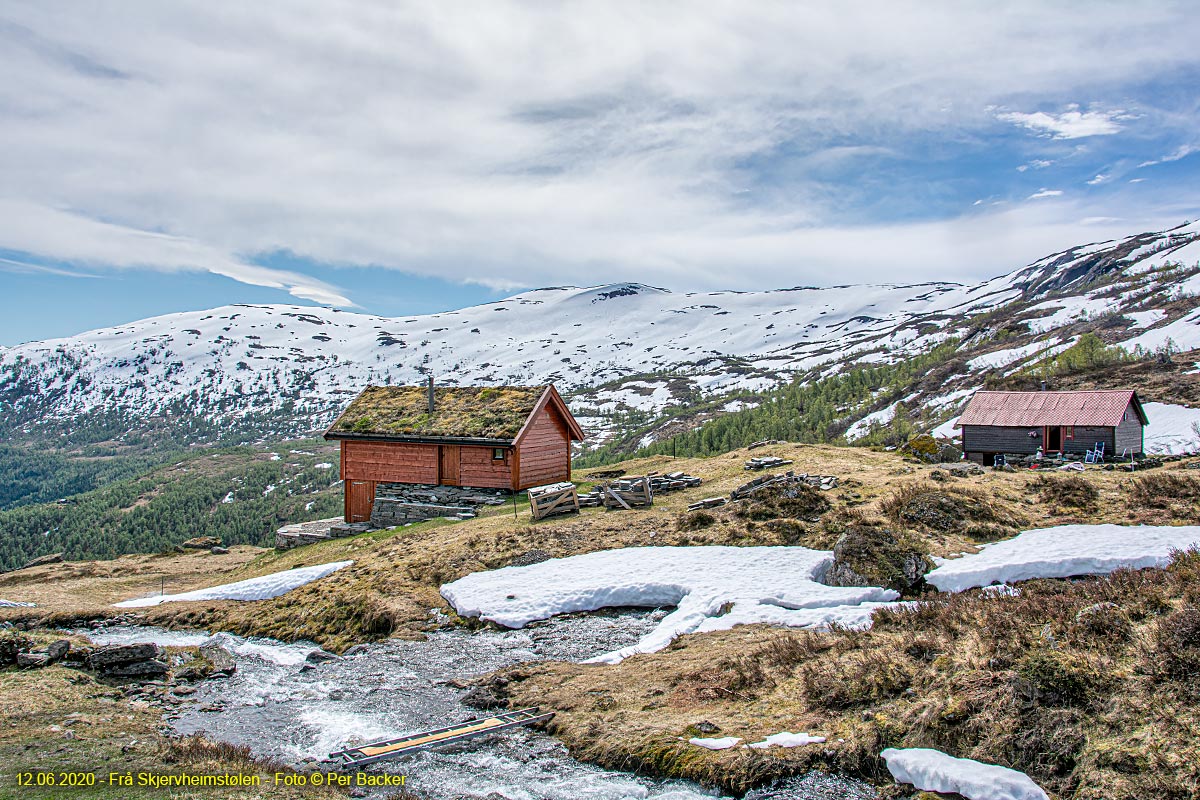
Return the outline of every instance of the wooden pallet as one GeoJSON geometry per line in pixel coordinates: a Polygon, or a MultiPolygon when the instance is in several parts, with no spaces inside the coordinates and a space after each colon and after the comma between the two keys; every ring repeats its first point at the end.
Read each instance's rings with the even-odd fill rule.
{"type": "Polygon", "coordinates": [[[515,727],[536,724],[549,720],[554,716],[553,712],[541,713],[539,707],[530,707],[498,714],[492,717],[468,720],[451,726],[407,735],[330,753],[330,760],[341,759],[343,767],[359,767],[382,760],[395,758],[417,751],[459,742],[515,727]]]}
{"type": "Polygon", "coordinates": [[[634,478],[618,480],[602,487],[602,500],[605,508],[610,510],[619,508],[629,510],[635,507],[650,507],[653,503],[653,492],[649,478],[645,476],[639,476],[634,478]]]}
{"type": "Polygon", "coordinates": [[[580,502],[577,490],[574,484],[565,482],[530,488],[527,492],[529,499],[533,520],[538,520],[555,515],[573,513],[579,513],[580,502]]]}

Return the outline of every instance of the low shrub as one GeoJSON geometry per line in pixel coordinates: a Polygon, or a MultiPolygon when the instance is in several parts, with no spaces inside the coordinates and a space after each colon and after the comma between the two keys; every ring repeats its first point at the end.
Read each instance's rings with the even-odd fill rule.
{"type": "Polygon", "coordinates": [[[1160,472],[1145,475],[1134,479],[1126,487],[1130,502],[1136,506],[1152,508],[1170,508],[1175,501],[1200,501],[1200,480],[1193,477],[1172,472],[1160,472]]]}
{"type": "Polygon", "coordinates": [[[757,492],[737,506],[735,514],[742,518],[757,521],[764,521],[783,518],[804,519],[811,519],[819,516],[830,509],[831,503],[820,491],[804,483],[771,486],[757,492]]]}
{"type": "Polygon", "coordinates": [[[806,664],[801,671],[803,693],[809,707],[833,710],[841,710],[869,705],[900,695],[911,685],[913,675],[907,664],[893,654],[876,651],[867,651],[848,655],[836,661],[806,664]]]}
{"type": "Polygon", "coordinates": [[[1033,485],[1038,491],[1038,500],[1055,508],[1069,508],[1087,511],[1096,509],[1099,498],[1099,492],[1090,482],[1081,476],[1073,475],[1058,477],[1039,476],[1033,485]]]}
{"type": "Polygon", "coordinates": [[[698,510],[691,512],[682,514],[677,518],[676,525],[677,529],[681,531],[693,531],[705,529],[712,526],[717,522],[717,518],[712,514],[703,510],[698,510]]]}

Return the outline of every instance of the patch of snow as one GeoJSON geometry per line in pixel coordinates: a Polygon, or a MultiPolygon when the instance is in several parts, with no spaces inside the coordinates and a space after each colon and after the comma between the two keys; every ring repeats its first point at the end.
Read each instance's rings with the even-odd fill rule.
{"type": "Polygon", "coordinates": [[[943,793],[956,793],[970,800],[1048,800],[1047,794],[1024,773],[1008,768],[968,759],[957,758],[937,750],[924,748],[905,749],[889,748],[882,751],[880,755],[886,761],[890,773],[897,782],[910,784],[921,790],[943,793]]]}
{"type": "Polygon", "coordinates": [[[314,468],[319,469],[331,469],[333,466],[333,464],[329,462],[321,462],[314,465],[314,468]]]}
{"type": "Polygon", "coordinates": [[[277,461],[281,460],[280,454],[273,452],[269,454],[269,460],[273,461],[277,461]]]}
{"type": "Polygon", "coordinates": [[[1168,563],[1173,550],[1183,550],[1200,542],[1200,526],[1122,526],[1110,524],[1067,525],[1026,531],[1011,539],[986,545],[977,553],[946,561],[926,575],[926,581],[941,591],[957,592],[994,583],[1008,583],[1039,578],[1056,578],[1109,573],[1120,568],[1162,567],[1168,563]]]}
{"type": "Polygon", "coordinates": [[[21,601],[13,601],[2,599],[0,599],[0,608],[21,608],[36,607],[36,603],[21,601]]]}
{"type": "Polygon", "coordinates": [[[1038,341],[1018,347],[999,350],[984,354],[971,359],[966,362],[966,368],[970,371],[977,371],[1004,367],[1014,363],[1022,362],[1036,355],[1052,355],[1065,348],[1061,347],[1062,343],[1060,339],[1038,341]]]}
{"type": "Polygon", "coordinates": [[[943,438],[956,439],[961,438],[961,431],[955,428],[959,420],[961,415],[957,415],[934,428],[931,433],[934,437],[943,438]]]}
{"type": "Polygon", "coordinates": [[[1120,343],[1122,347],[1131,350],[1140,347],[1144,350],[1152,352],[1170,342],[1179,350],[1183,351],[1200,348],[1200,310],[1161,327],[1149,330],[1138,336],[1120,343]]]}
{"type": "Polygon", "coordinates": [[[722,737],[720,738],[691,738],[688,740],[690,744],[712,750],[721,750],[733,748],[742,740],[736,737],[722,737]]]}
{"type": "Polygon", "coordinates": [[[897,405],[893,405],[867,415],[853,424],[847,430],[845,436],[848,442],[861,438],[869,433],[873,425],[884,426],[891,422],[895,416],[897,405]]]}
{"type": "Polygon", "coordinates": [[[273,598],[328,575],[353,563],[349,560],[283,571],[245,580],[180,594],[152,596],[115,603],[115,607],[138,607],[155,606],[165,602],[219,600],[253,601],[273,598]]]}
{"type": "Polygon", "coordinates": [[[1200,451],[1200,433],[1197,429],[1200,424],[1200,409],[1170,404],[1151,402],[1145,404],[1144,408],[1149,422],[1145,429],[1145,450],[1151,453],[1183,453],[1200,451]]]}
{"type": "Polygon", "coordinates": [[[762,741],[749,744],[747,747],[755,749],[765,749],[771,746],[776,746],[788,748],[826,742],[826,737],[810,735],[806,732],[795,734],[786,731],[768,736],[762,741]]]}
{"type": "Polygon", "coordinates": [[[1167,318],[1166,312],[1160,309],[1137,312],[1127,312],[1122,315],[1133,321],[1133,327],[1138,328],[1148,328],[1167,318]]]}
{"type": "Polygon", "coordinates": [[[1083,296],[1076,296],[1046,301],[1030,307],[1030,311],[1054,309],[1053,313],[1043,317],[1027,320],[1030,330],[1034,333],[1043,333],[1076,321],[1097,317],[1115,308],[1119,301],[1115,298],[1094,298],[1083,296]]]}
{"type": "Polygon", "coordinates": [[[982,587],[980,591],[981,595],[988,597],[1009,596],[1016,597],[1021,596],[1022,593],[1019,587],[1010,586],[1006,584],[996,584],[982,587]]]}
{"type": "Polygon", "coordinates": [[[830,564],[832,553],[799,547],[753,547],[697,546],[624,548],[544,561],[538,564],[473,573],[441,587],[441,594],[461,616],[479,617],[513,629],[560,614],[614,607],[676,607],[656,628],[635,645],[590,659],[598,663],[616,663],[633,654],[659,651],[681,634],[728,629],[741,624],[763,623],[795,627],[820,627],[836,623],[852,627],[868,627],[874,610],[899,596],[895,591],[878,587],[829,587],[815,580],[830,564]]]}
{"type": "Polygon", "coordinates": [[[262,493],[262,497],[266,497],[278,487],[274,484],[269,484],[262,493]]]}
{"type": "Polygon", "coordinates": [[[929,399],[924,405],[928,408],[937,409],[947,405],[954,404],[961,400],[969,397],[981,389],[983,387],[971,387],[958,390],[929,399]]]}
{"type": "Polygon", "coordinates": [[[224,496],[220,502],[224,504],[229,504],[234,502],[234,493],[235,492],[231,491],[224,496]]]}

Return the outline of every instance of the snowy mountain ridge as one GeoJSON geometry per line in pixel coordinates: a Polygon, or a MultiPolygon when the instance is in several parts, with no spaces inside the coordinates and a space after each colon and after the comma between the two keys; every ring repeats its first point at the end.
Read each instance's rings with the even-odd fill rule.
{"type": "Polygon", "coordinates": [[[1130,314],[1117,339],[1153,350],[1168,339],[1184,349],[1200,346],[1200,314],[1194,313],[1200,278],[1190,266],[1200,262],[1200,222],[1166,231],[1073,248],[984,283],[813,287],[751,292],[677,293],[636,283],[536,289],[493,303],[436,314],[391,318],[320,307],[239,305],[159,316],[64,338],[0,348],[0,410],[15,425],[32,432],[45,419],[64,421],[94,413],[117,414],[134,427],[146,420],[201,418],[215,423],[260,417],[273,433],[319,430],[366,384],[410,384],[431,375],[444,384],[556,383],[591,430],[604,430],[611,415],[632,409],[653,413],[706,396],[762,391],[797,376],[813,378],[857,365],[892,363],[957,336],[965,350],[980,353],[968,362],[956,400],[987,371],[1004,370],[1070,345],[1080,324],[1101,315],[1130,314]],[[1029,329],[1018,345],[996,349],[988,316],[1001,309],[1029,329]]]}

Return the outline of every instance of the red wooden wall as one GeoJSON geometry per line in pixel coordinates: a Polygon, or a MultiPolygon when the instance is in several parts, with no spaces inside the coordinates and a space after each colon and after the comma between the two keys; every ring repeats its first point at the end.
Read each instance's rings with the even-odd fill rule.
{"type": "Polygon", "coordinates": [[[512,488],[512,467],[513,455],[510,449],[505,449],[505,458],[501,460],[493,459],[493,447],[474,447],[462,446],[460,450],[459,481],[461,486],[489,488],[512,488]]]}
{"type": "Polygon", "coordinates": [[[455,447],[458,451],[458,477],[444,482],[454,485],[487,488],[512,488],[512,452],[507,450],[504,460],[493,459],[493,448],[489,447],[342,440],[342,476],[344,480],[365,480],[384,482],[436,484],[443,482],[443,476],[439,475],[439,447],[455,447]]]}
{"type": "Polygon", "coordinates": [[[547,406],[540,410],[519,445],[519,484],[513,488],[519,489],[570,480],[570,441],[567,425],[558,412],[547,406]]]}

